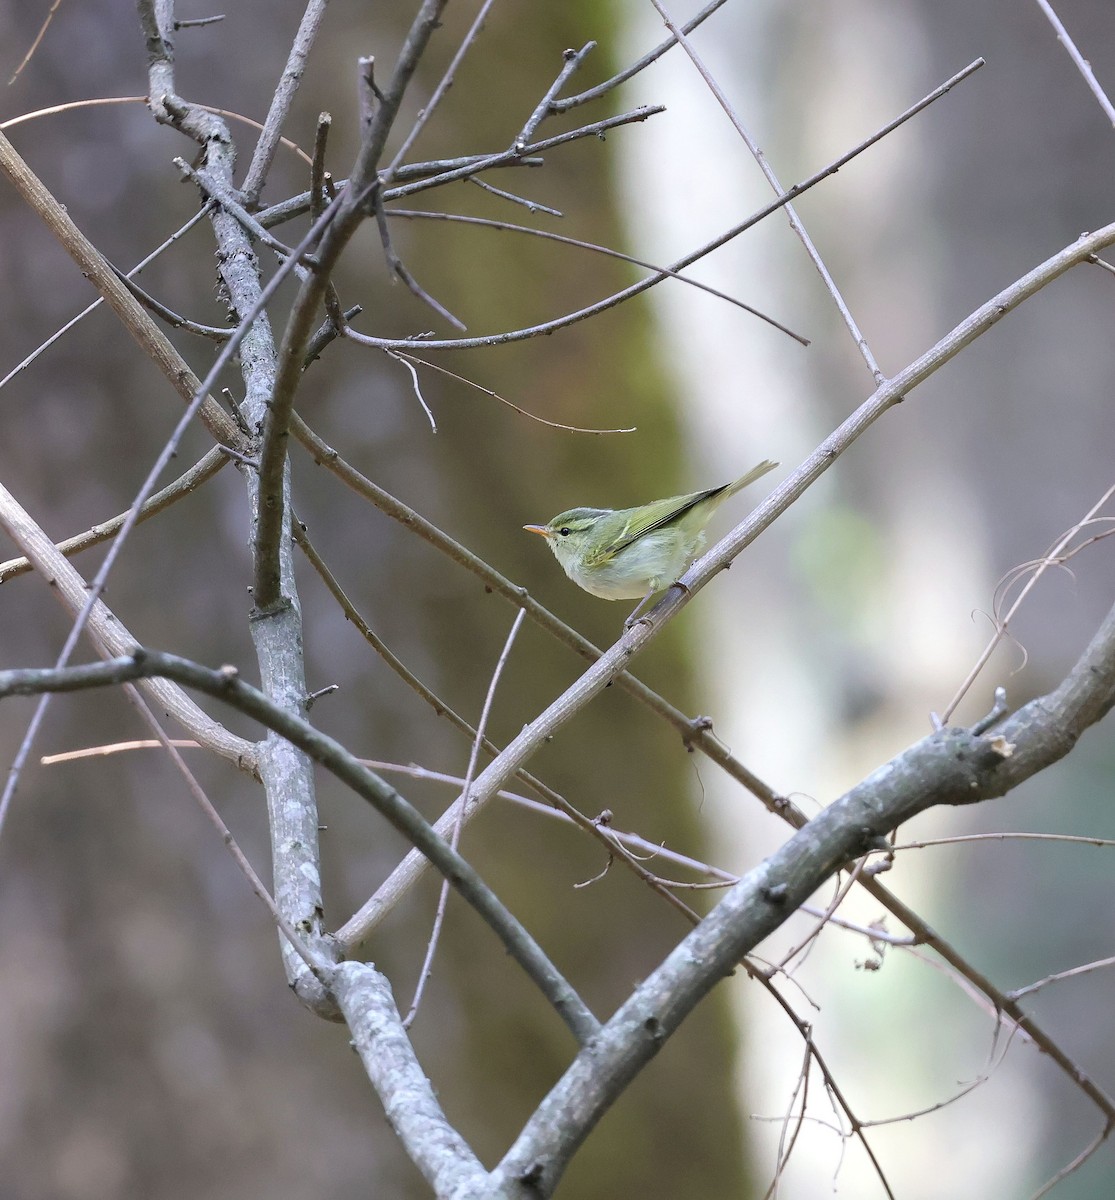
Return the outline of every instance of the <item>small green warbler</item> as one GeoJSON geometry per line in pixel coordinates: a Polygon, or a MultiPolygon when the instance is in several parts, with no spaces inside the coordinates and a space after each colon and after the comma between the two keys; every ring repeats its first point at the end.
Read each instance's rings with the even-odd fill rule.
{"type": "Polygon", "coordinates": [[[722,502],[779,465],[766,459],[733,483],[689,494],[662,499],[633,508],[614,510],[580,507],[563,512],[544,525],[524,525],[525,530],[543,536],[567,575],[580,587],[594,595],[610,600],[641,599],[626,623],[629,628],[650,597],[674,583],[700,554],[705,542],[705,527],[722,502]]]}

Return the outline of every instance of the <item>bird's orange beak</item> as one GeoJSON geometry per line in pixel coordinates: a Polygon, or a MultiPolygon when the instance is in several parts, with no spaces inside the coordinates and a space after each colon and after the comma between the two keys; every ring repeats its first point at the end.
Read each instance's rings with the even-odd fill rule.
{"type": "Polygon", "coordinates": [[[524,530],[534,533],[547,538],[551,536],[550,532],[545,526],[528,524],[523,526],[524,530]]]}

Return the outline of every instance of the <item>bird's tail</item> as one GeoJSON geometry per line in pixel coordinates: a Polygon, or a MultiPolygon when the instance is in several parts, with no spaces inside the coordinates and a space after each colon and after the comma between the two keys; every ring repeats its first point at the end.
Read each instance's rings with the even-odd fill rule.
{"type": "Polygon", "coordinates": [[[764,460],[734,482],[728,486],[724,499],[734,494],[777,467],[780,463],[770,460],[764,460]]]}

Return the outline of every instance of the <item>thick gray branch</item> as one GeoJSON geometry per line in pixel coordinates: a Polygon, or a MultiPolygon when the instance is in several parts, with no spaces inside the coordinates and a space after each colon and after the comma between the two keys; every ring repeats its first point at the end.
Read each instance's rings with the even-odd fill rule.
{"type": "Polygon", "coordinates": [[[889,831],[936,804],[966,804],[1000,796],[1066,755],[1084,730],[1104,716],[1115,703],[1115,612],[1113,608],[1074,669],[1056,690],[1027,704],[999,727],[981,735],[951,726],[931,735],[894,758],[804,826],[767,860],[746,875],[643,983],[574,1062],[533,1115],[493,1177],[506,1195],[536,1198],[550,1194],[576,1148],[639,1070],[653,1057],[699,1000],[843,865],[873,848],[889,831]]]}
{"type": "Polygon", "coordinates": [[[384,1107],[386,1117],[408,1153],[439,1197],[451,1195],[460,1198],[485,1194],[487,1173],[466,1143],[448,1121],[417,1058],[401,1020],[386,978],[369,964],[345,963],[337,969],[332,988],[353,1037],[353,1044],[384,1107]]]}
{"type": "MultiPolygon", "coordinates": [[[[308,756],[286,740],[271,733],[260,746],[259,767],[267,801],[272,852],[275,900],[285,919],[306,935],[317,958],[336,957],[335,945],[325,938],[318,842],[318,821],[312,764],[308,756]]],[[[277,492],[263,497],[257,473],[245,471],[254,529],[272,519],[280,532],[273,557],[275,592],[252,613],[251,629],[264,690],[275,703],[291,714],[302,714],[307,692],[302,654],[302,621],[294,577],[289,526],[289,470],[284,460],[277,474],[277,492]]],[[[140,0],[138,7],[148,45],[151,110],[157,118],[197,141],[204,149],[204,167],[224,191],[232,192],[235,148],[223,120],[178,96],[175,91],[171,0],[140,0]]],[[[220,273],[232,311],[240,329],[263,304],[260,270],[249,235],[235,217],[218,206],[212,216],[220,273]]],[[[242,409],[252,426],[263,424],[274,393],[276,350],[267,313],[258,311],[240,342],[240,366],[246,387],[242,409]]],[[[280,941],[287,977],[303,1001],[324,1017],[336,1019],[338,1012],[302,959],[283,937],[280,941]]]]}

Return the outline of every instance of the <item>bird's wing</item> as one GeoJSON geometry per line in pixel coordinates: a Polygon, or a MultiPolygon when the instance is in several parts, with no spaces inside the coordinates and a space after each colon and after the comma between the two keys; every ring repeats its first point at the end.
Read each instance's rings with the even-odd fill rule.
{"type": "Polygon", "coordinates": [[[727,485],[717,487],[690,494],[674,497],[664,501],[649,514],[643,509],[633,509],[618,538],[600,551],[598,562],[605,562],[645,535],[672,522],[698,503],[724,490],[727,485]]]}

